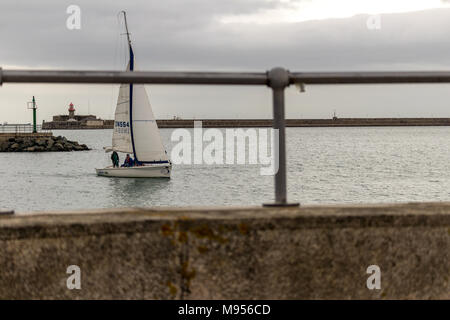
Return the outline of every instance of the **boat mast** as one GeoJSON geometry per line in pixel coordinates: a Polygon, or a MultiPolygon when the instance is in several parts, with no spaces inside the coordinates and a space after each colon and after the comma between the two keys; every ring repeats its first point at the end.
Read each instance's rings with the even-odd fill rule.
{"type": "Polygon", "coordinates": [[[128,29],[127,20],[126,13],[127,12],[123,11],[122,12],[124,16],[124,20],[126,32],[129,47],[131,50],[131,45],[130,34],[128,29]]]}
{"type": "Polygon", "coordinates": [[[126,32],[129,49],[130,63],[130,71],[133,71],[134,69],[134,55],[131,44],[130,34],[128,28],[126,13],[125,11],[120,11],[123,13],[124,17],[124,21],[126,32]]]}
{"type": "MultiPolygon", "coordinates": [[[[133,152],[134,157],[136,161],[138,161],[134,142],[133,127],[133,116],[132,118],[133,112],[133,83],[130,83],[129,88],[129,110],[130,124],[129,124],[131,140],[133,152]]],[[[125,11],[120,11],[123,13],[126,32],[128,42],[130,59],[129,64],[130,71],[134,71],[134,55],[131,44],[130,34],[128,28],[127,20],[125,11]]]]}

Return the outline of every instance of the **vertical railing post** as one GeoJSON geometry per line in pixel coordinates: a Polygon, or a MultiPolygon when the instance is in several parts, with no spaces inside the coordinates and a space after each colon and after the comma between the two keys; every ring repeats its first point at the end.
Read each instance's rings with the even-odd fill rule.
{"type": "Polygon", "coordinates": [[[298,206],[300,203],[287,203],[287,189],[286,166],[286,152],[285,129],[285,107],[284,94],[285,88],[290,85],[289,73],[286,69],[278,67],[271,69],[268,73],[268,86],[272,89],[273,97],[273,129],[278,131],[278,141],[274,140],[277,146],[271,151],[278,150],[278,154],[275,153],[275,161],[278,161],[278,170],[275,175],[275,202],[264,204],[264,206],[298,206]]]}

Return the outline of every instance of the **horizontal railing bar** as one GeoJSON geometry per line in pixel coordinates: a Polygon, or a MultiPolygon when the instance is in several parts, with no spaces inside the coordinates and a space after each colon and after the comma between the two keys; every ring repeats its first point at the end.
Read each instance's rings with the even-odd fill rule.
{"type": "Polygon", "coordinates": [[[248,73],[208,72],[169,72],[121,71],[60,71],[38,70],[2,70],[0,78],[3,83],[9,82],[14,83],[118,83],[135,83],[158,84],[193,84],[216,85],[267,85],[267,77],[266,73],[248,73]]]}
{"type": "Polygon", "coordinates": [[[444,71],[429,71],[401,72],[395,71],[393,72],[322,72],[290,73],[290,79],[291,83],[320,84],[384,84],[407,83],[450,83],[450,72],[444,71]]]}
{"type": "MultiPolygon", "coordinates": [[[[119,71],[67,71],[45,70],[0,70],[0,83],[100,83],[117,83],[174,84],[228,85],[269,85],[267,73],[217,72],[175,72],[119,71]]],[[[291,84],[297,83],[310,84],[384,84],[407,83],[450,83],[450,71],[411,71],[373,72],[295,72],[289,73],[289,80],[291,84]]]]}
{"type": "MultiPolygon", "coordinates": [[[[0,133],[32,133],[35,127],[31,124],[0,124],[0,133]]],[[[50,132],[51,130],[46,129],[42,129],[42,125],[36,125],[36,128],[38,132],[50,132]]]]}

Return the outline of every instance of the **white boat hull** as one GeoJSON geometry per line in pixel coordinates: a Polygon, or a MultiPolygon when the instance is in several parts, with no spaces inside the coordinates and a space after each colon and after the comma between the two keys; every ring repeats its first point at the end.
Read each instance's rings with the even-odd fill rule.
{"type": "Polygon", "coordinates": [[[170,174],[172,168],[170,164],[153,164],[149,165],[140,166],[132,167],[123,167],[115,168],[111,166],[101,169],[96,169],[97,174],[98,176],[113,177],[136,178],[170,178],[170,174]]]}

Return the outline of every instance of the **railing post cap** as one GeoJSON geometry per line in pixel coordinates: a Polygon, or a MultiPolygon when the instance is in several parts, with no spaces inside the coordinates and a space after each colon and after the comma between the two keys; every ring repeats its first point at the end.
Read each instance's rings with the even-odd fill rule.
{"type": "Polygon", "coordinates": [[[268,86],[274,89],[281,89],[286,87],[289,86],[290,81],[289,76],[289,71],[284,68],[280,67],[275,67],[268,71],[268,86]]]}

